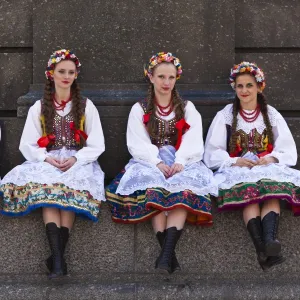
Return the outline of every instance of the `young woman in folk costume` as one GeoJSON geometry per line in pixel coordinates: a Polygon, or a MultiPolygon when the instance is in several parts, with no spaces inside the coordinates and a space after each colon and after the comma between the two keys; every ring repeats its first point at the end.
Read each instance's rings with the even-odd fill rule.
{"type": "Polygon", "coordinates": [[[106,189],[106,197],[111,208],[112,218],[115,222],[128,223],[137,223],[152,218],[152,224],[161,248],[161,252],[156,262],[156,268],[164,273],[171,273],[180,269],[174,250],[177,242],[181,235],[187,216],[190,222],[201,225],[208,225],[212,224],[210,193],[217,193],[217,188],[212,173],[201,161],[203,154],[202,122],[201,117],[192,102],[182,100],[175,87],[176,80],[180,78],[182,68],[178,58],[169,53],[161,52],[153,55],[145,68],[145,75],[150,82],[147,98],[137,103],[132,107],[129,117],[127,131],[127,146],[132,158],[124,169],[106,189]]]}
{"type": "Polygon", "coordinates": [[[219,195],[217,199],[217,206],[220,211],[242,208],[244,221],[256,249],[258,261],[263,271],[284,261],[281,251],[281,245],[277,238],[280,210],[279,200],[285,200],[295,207],[300,206],[300,172],[288,167],[295,165],[297,160],[297,150],[291,133],[285,121],[279,112],[267,103],[262,91],[265,87],[265,77],[263,72],[255,63],[242,62],[232,68],[230,78],[231,84],[236,93],[234,103],[228,105],[222,110],[218,112],[211,125],[206,139],[204,161],[209,168],[217,170],[215,177],[219,184],[219,195]],[[263,203],[260,209],[259,203],[263,203]]]}
{"type": "Polygon", "coordinates": [[[25,215],[37,208],[42,207],[44,221],[52,255],[46,261],[46,265],[50,272],[49,278],[59,277],[67,273],[66,265],[63,256],[76,213],[97,221],[101,201],[105,200],[104,193],[104,175],[97,161],[98,156],[104,151],[104,138],[98,112],[96,108],[90,100],[81,97],[78,85],[76,80],[80,69],[80,63],[75,54],[68,50],[63,49],[54,52],[50,57],[46,71],[46,82],[43,99],[38,101],[30,108],[20,142],[20,150],[27,161],[16,167],[3,178],[1,189],[4,194],[2,209],[3,215],[16,216],[25,215]]]}

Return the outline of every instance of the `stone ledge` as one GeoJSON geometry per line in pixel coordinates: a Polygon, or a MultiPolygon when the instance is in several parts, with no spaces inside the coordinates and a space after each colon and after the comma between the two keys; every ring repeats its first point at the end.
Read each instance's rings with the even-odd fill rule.
{"type": "Polygon", "coordinates": [[[184,300],[188,299],[246,300],[250,299],[265,300],[272,299],[288,300],[299,299],[300,287],[297,278],[285,280],[242,280],[227,280],[215,278],[207,280],[203,278],[175,279],[161,278],[152,277],[150,281],[144,281],[136,279],[133,275],[124,276],[115,276],[109,280],[105,279],[99,274],[88,274],[84,276],[67,277],[59,281],[50,281],[46,279],[42,279],[37,276],[30,276],[0,277],[0,299],[11,300],[27,299],[34,300],[36,299],[41,300],[66,300],[83,299],[87,300],[91,299],[95,300],[100,299],[140,299],[144,300],[165,299],[184,300]]]}

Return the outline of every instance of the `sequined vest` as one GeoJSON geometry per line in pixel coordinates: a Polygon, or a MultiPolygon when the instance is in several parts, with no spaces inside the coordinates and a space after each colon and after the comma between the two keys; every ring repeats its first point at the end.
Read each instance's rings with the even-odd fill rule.
{"type": "MultiPolygon", "coordinates": [[[[162,119],[155,115],[155,128],[156,128],[154,137],[150,137],[152,144],[156,145],[157,147],[161,147],[165,145],[170,145],[175,146],[177,142],[177,136],[178,138],[177,130],[175,126],[176,122],[180,120],[175,117],[168,121],[162,119]]],[[[147,99],[145,99],[139,102],[144,111],[145,115],[147,112],[147,99]]],[[[187,101],[184,101],[184,106],[186,105],[187,101]]]]}
{"type": "MultiPolygon", "coordinates": [[[[241,129],[235,132],[235,134],[237,144],[239,144],[242,149],[238,156],[242,156],[249,151],[257,155],[267,150],[268,142],[267,130],[266,129],[260,134],[256,129],[252,129],[249,134],[246,133],[241,129]]],[[[232,130],[232,128],[230,125],[226,125],[227,131],[227,151],[230,152],[229,144],[232,130]]]]}
{"type": "MultiPolygon", "coordinates": [[[[53,129],[52,133],[55,135],[55,142],[47,146],[47,151],[60,149],[64,147],[67,149],[78,150],[82,148],[82,146],[76,142],[74,136],[74,132],[71,128],[70,124],[73,122],[75,123],[74,117],[71,111],[67,115],[63,116],[58,115],[56,111],[55,114],[52,127],[53,129]]],[[[80,130],[84,130],[85,117],[83,116],[80,121],[80,130]]],[[[43,114],[41,120],[43,131],[43,135],[46,135],[45,130],[45,124],[43,114]]],[[[84,99],[84,106],[86,102],[86,99],[84,99]]]]}

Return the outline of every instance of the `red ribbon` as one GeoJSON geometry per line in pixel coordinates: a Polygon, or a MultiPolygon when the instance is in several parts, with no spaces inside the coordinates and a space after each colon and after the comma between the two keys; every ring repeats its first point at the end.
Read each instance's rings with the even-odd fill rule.
{"type": "Polygon", "coordinates": [[[267,150],[263,152],[262,152],[259,154],[258,155],[259,158],[263,157],[268,154],[270,154],[273,150],[273,145],[272,144],[268,144],[267,146],[267,150]]]}
{"type": "Polygon", "coordinates": [[[236,144],[236,148],[234,152],[230,153],[230,157],[237,157],[238,155],[242,150],[241,146],[238,144],[236,144]]]}
{"type": "Polygon", "coordinates": [[[86,133],[83,131],[75,128],[75,126],[74,122],[70,122],[70,128],[74,133],[74,138],[77,143],[80,143],[80,137],[83,137],[84,140],[87,140],[88,137],[86,133]]]}
{"type": "Polygon", "coordinates": [[[183,131],[189,130],[190,126],[188,123],[186,123],[185,119],[182,118],[182,119],[175,123],[175,128],[177,129],[178,135],[177,142],[175,146],[175,149],[178,150],[181,144],[182,140],[183,131]]]}
{"type": "Polygon", "coordinates": [[[55,141],[55,135],[51,134],[49,134],[49,135],[41,137],[37,142],[38,146],[42,148],[47,147],[50,143],[54,143],[55,141]]]}
{"type": "Polygon", "coordinates": [[[149,121],[150,119],[151,112],[147,114],[144,114],[143,117],[143,122],[146,126],[149,121]]]}

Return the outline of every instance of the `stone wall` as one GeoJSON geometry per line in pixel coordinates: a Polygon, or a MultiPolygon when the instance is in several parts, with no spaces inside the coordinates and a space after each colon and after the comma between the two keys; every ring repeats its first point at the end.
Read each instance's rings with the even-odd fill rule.
{"type": "MultiPolygon", "coordinates": [[[[205,133],[215,113],[232,99],[233,93],[228,84],[228,74],[231,66],[243,60],[256,61],[265,71],[267,79],[266,94],[270,104],[279,109],[286,119],[300,150],[300,70],[300,2],[296,0],[207,0],[165,1],[133,0],[129,1],[79,0],[75,1],[19,0],[10,1],[2,0],[0,4],[0,118],[4,123],[4,157],[1,170],[2,176],[13,167],[23,161],[18,146],[27,111],[31,104],[43,94],[44,70],[49,56],[54,49],[60,47],[73,48],[83,64],[79,80],[84,94],[93,100],[99,110],[106,140],[106,151],[99,160],[108,180],[115,176],[128,160],[129,156],[125,146],[125,133],[128,114],[131,106],[145,94],[147,87],[143,80],[143,65],[152,53],[159,51],[172,51],[181,58],[184,73],[178,87],[184,97],[193,101],[202,115],[205,133]]],[[[292,217],[291,211],[284,210],[279,236],[283,243],[284,253],[288,258],[287,262],[268,275],[262,274],[255,260],[255,253],[243,224],[240,213],[215,215],[215,225],[211,230],[188,226],[178,249],[178,256],[182,262],[184,273],[169,289],[180,291],[174,299],[186,299],[186,295],[194,295],[196,300],[203,296],[203,288],[192,289],[191,278],[207,286],[212,278],[231,279],[231,284],[240,284],[242,280],[272,280],[277,277],[279,284],[284,284],[284,278],[296,278],[300,270],[298,220],[292,217]]],[[[98,274],[120,280],[125,276],[129,282],[134,274],[135,285],[132,294],[137,293],[137,282],[156,280],[152,274],[154,258],[158,251],[149,223],[132,226],[122,226],[111,223],[108,208],[104,204],[100,223],[94,224],[77,220],[69,246],[68,255],[70,271],[76,274],[98,274]]],[[[1,272],[5,274],[30,274],[39,272],[38,264],[46,255],[47,248],[40,213],[36,212],[29,217],[17,219],[0,217],[2,252],[0,258],[1,272]]],[[[227,284],[223,282],[218,288],[206,289],[206,295],[216,295],[210,299],[231,299],[227,284]],[[223,298],[216,296],[217,291],[224,295],[229,295],[223,298]]],[[[160,299],[157,286],[152,289],[145,287],[143,299],[160,299]]],[[[263,287],[253,292],[259,299],[270,299],[262,296],[263,287]]],[[[297,299],[291,289],[287,289],[288,299],[297,299]]],[[[251,286],[247,289],[249,298],[252,292],[251,286]]],[[[235,299],[247,299],[245,295],[235,299]]]]}

